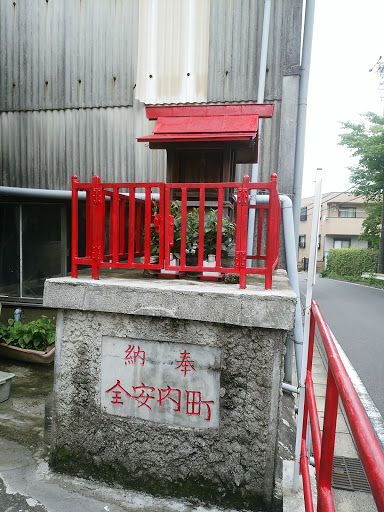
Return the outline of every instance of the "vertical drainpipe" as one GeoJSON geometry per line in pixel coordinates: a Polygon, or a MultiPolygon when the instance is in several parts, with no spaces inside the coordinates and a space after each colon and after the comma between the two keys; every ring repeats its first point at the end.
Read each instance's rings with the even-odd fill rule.
{"type": "Polygon", "coordinates": [[[19,291],[20,297],[22,297],[23,287],[23,260],[22,256],[23,252],[23,240],[22,236],[23,232],[22,205],[21,203],[19,206],[19,291]]]}
{"type": "MultiPolygon", "coordinates": [[[[271,0],[265,0],[264,5],[263,27],[262,38],[259,73],[257,103],[262,104],[264,100],[266,76],[266,71],[270,22],[271,4],[271,0]]],[[[249,213],[247,241],[247,254],[252,254],[255,223],[255,209],[250,209],[249,213]]],[[[258,163],[252,164],[251,182],[258,182],[258,163]]],[[[249,200],[249,204],[256,204],[256,190],[251,190],[249,200]]],[[[258,140],[257,144],[259,144],[259,140],[262,126],[262,119],[259,119],[258,132],[258,140]]],[[[247,266],[252,266],[252,260],[247,260],[247,266]]]]}
{"type": "Polygon", "coordinates": [[[301,66],[301,76],[300,80],[298,109],[296,142],[295,161],[293,191],[293,212],[295,235],[296,247],[298,247],[299,225],[301,202],[304,156],[306,121],[307,103],[308,90],[312,44],[315,7],[315,0],[307,0],[305,10],[305,18],[303,40],[301,66]]]}

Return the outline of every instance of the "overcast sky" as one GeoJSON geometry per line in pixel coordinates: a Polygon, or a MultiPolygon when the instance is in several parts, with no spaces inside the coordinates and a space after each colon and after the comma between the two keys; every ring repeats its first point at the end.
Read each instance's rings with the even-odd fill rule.
{"type": "Polygon", "coordinates": [[[353,160],[350,156],[350,150],[338,145],[341,128],[340,122],[345,121],[359,122],[359,115],[371,111],[383,115],[384,101],[380,101],[379,78],[377,74],[369,71],[382,54],[384,61],[384,0],[317,0],[315,12],[315,23],[310,74],[307,115],[303,187],[302,197],[312,196],[314,192],[314,183],[316,168],[322,168],[323,181],[322,192],[345,191],[350,187],[348,166],[353,165],[353,160]]]}

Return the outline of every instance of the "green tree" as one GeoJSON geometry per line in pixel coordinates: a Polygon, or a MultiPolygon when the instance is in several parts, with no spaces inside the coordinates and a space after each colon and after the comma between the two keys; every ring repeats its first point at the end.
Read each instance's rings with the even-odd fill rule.
{"type": "Polygon", "coordinates": [[[345,146],[352,150],[352,155],[358,159],[358,165],[349,168],[350,172],[350,180],[354,187],[353,191],[355,195],[361,195],[365,197],[368,202],[379,203],[381,208],[381,217],[380,228],[378,266],[378,273],[384,273],[384,117],[383,117],[370,112],[363,115],[364,122],[360,124],[356,124],[349,122],[342,123],[342,128],[349,131],[340,135],[340,144],[345,146]]]}
{"type": "Polygon", "coordinates": [[[368,215],[364,220],[362,225],[363,227],[363,231],[359,238],[359,239],[368,241],[372,248],[378,249],[380,240],[380,228],[382,209],[382,202],[366,203],[365,205],[365,209],[368,215]]]}

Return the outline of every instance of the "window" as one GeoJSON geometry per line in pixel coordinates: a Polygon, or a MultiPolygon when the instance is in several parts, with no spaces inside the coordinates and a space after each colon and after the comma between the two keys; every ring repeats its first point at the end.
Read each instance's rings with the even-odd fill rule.
{"type": "Polygon", "coordinates": [[[299,235],[299,242],[298,244],[299,248],[305,248],[306,246],[306,235],[299,235]]]}
{"type": "Polygon", "coordinates": [[[350,248],[351,246],[351,240],[350,238],[346,238],[344,239],[334,239],[334,242],[333,247],[336,248],[350,248]]]}
{"type": "Polygon", "coordinates": [[[0,238],[2,245],[2,250],[0,256],[0,295],[10,297],[21,297],[31,299],[41,299],[43,295],[44,282],[47,277],[66,275],[66,230],[65,207],[58,204],[14,203],[0,204],[0,238]]]}
{"type": "Polygon", "coordinates": [[[338,212],[338,217],[343,218],[356,218],[356,208],[354,207],[339,207],[338,212]]]}
{"type": "Polygon", "coordinates": [[[300,221],[306,221],[307,219],[307,207],[303,207],[301,208],[300,217],[300,221]]]}
{"type": "Polygon", "coordinates": [[[319,233],[318,238],[317,249],[319,250],[321,247],[321,236],[319,233]]]}

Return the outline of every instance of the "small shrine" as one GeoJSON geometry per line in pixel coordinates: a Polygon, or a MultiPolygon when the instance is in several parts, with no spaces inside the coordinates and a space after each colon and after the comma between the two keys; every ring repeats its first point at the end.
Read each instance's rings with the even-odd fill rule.
{"type": "MultiPolygon", "coordinates": [[[[151,149],[167,149],[167,165],[166,182],[171,183],[208,183],[231,182],[235,181],[235,168],[237,163],[256,163],[258,158],[258,127],[260,118],[272,118],[274,105],[270,104],[257,104],[219,105],[166,106],[146,107],[146,114],[148,119],[156,121],[152,134],[138,138],[138,142],[148,142],[151,149]]],[[[213,190],[207,193],[206,199],[213,201],[206,206],[215,206],[216,192],[213,190]]],[[[189,206],[194,206],[193,201],[193,193],[189,192],[189,206]]],[[[230,201],[230,191],[227,191],[225,201],[230,201]]]]}

